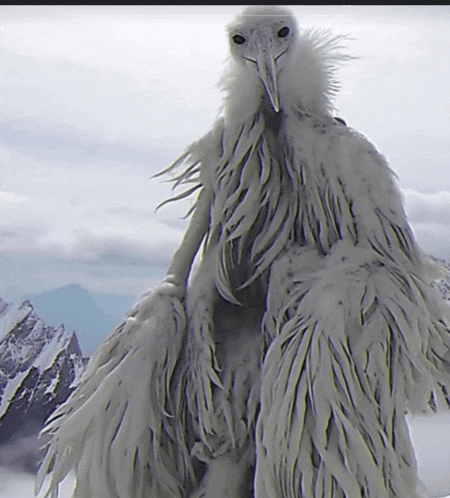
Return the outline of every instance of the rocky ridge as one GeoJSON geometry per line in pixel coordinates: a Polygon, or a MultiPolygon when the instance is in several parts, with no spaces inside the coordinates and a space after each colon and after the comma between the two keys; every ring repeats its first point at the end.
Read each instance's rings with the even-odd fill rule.
{"type": "MultiPolygon", "coordinates": [[[[35,438],[43,426],[46,419],[58,405],[64,402],[77,385],[86,368],[88,360],[82,355],[75,332],[68,332],[63,325],[56,328],[47,325],[38,317],[29,301],[25,301],[17,305],[9,304],[0,299],[0,445],[10,445],[27,438],[35,438]]],[[[32,471],[38,460],[28,455],[28,465],[32,471]]],[[[0,464],[4,463],[0,446],[0,464]]]]}

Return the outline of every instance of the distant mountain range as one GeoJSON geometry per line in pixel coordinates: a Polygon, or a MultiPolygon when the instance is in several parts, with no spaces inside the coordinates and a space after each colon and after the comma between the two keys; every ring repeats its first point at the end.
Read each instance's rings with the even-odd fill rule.
{"type": "Polygon", "coordinates": [[[47,324],[56,327],[63,325],[66,330],[75,330],[82,350],[85,355],[91,355],[102,341],[111,329],[119,323],[121,319],[131,307],[135,300],[134,296],[127,295],[91,294],[79,284],[71,284],[41,294],[24,296],[22,300],[29,300],[38,316],[47,324]]]}
{"type": "MultiPolygon", "coordinates": [[[[136,297],[131,295],[124,295],[91,293],[78,284],[70,284],[63,287],[39,294],[23,296],[21,301],[29,300],[38,316],[48,325],[55,327],[63,325],[66,330],[76,330],[80,347],[84,355],[91,356],[106,336],[122,319],[136,301],[136,297]]],[[[450,300],[450,265],[442,259],[431,258],[442,267],[446,273],[441,280],[434,284],[438,289],[445,300],[450,300]]]]}
{"type": "Polygon", "coordinates": [[[24,299],[15,303],[8,303],[0,298],[0,465],[36,473],[41,458],[44,441],[38,440],[38,435],[53,410],[65,401],[78,384],[87,367],[89,358],[108,333],[130,309],[135,300],[134,296],[125,295],[91,294],[79,285],[73,284],[24,299]]]}

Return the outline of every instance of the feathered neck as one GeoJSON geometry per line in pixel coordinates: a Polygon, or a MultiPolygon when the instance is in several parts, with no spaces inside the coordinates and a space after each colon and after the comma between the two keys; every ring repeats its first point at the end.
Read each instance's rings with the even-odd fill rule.
{"type": "MultiPolygon", "coordinates": [[[[291,55],[291,63],[281,69],[278,75],[278,83],[280,103],[282,111],[287,115],[292,109],[318,116],[330,115],[333,109],[333,100],[339,88],[335,75],[340,64],[352,58],[341,51],[342,47],[341,43],[346,37],[339,35],[334,35],[327,30],[314,29],[300,30],[299,40],[291,55]]],[[[219,85],[225,94],[222,110],[226,123],[232,125],[242,123],[253,116],[264,105],[267,98],[262,82],[257,73],[237,63],[231,57],[228,62],[228,67],[220,81],[219,85]]]]}

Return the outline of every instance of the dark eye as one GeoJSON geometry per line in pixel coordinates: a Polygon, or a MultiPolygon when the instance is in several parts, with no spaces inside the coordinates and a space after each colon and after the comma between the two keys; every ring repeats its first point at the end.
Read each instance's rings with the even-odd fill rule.
{"type": "Polygon", "coordinates": [[[287,36],[288,36],[289,32],[290,34],[290,29],[286,26],[279,30],[277,34],[279,38],[283,38],[287,36]]]}
{"type": "Polygon", "coordinates": [[[237,34],[233,36],[232,39],[236,44],[240,45],[244,43],[245,43],[246,39],[242,36],[237,34]]]}

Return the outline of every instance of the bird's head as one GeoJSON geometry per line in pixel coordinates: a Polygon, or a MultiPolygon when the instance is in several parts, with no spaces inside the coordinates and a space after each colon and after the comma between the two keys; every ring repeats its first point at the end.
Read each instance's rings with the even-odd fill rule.
{"type": "Polygon", "coordinates": [[[279,112],[280,106],[278,88],[278,76],[281,70],[289,63],[292,52],[298,38],[298,28],[293,14],[288,10],[281,7],[251,7],[246,9],[228,28],[231,57],[239,64],[245,67],[249,71],[257,72],[262,82],[268,97],[275,112],[279,112]]]}

